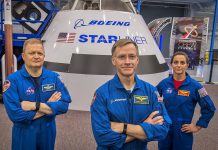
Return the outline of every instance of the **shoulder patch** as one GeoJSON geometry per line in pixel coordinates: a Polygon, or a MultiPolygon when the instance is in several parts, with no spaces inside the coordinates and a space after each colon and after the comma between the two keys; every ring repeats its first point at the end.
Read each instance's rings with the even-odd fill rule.
{"type": "Polygon", "coordinates": [[[7,91],[7,90],[10,86],[11,84],[9,80],[5,80],[3,84],[3,92],[7,91]]]}
{"type": "Polygon", "coordinates": [[[163,102],[163,97],[161,97],[158,91],[153,92],[157,95],[158,101],[159,102],[163,102]]]}
{"type": "Polygon", "coordinates": [[[200,89],[199,88],[198,92],[200,96],[200,97],[204,97],[208,95],[208,94],[205,88],[204,87],[200,89]]]}

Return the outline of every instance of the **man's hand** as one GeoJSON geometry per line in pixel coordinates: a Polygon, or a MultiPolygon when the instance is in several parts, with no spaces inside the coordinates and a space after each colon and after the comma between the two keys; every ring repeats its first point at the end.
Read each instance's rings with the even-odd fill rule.
{"type": "Polygon", "coordinates": [[[124,123],[112,122],[111,123],[111,129],[116,132],[121,133],[123,132],[124,123]]]}
{"type": "Polygon", "coordinates": [[[26,101],[22,101],[21,104],[21,108],[25,111],[29,111],[37,109],[35,107],[35,102],[26,101]]]}
{"type": "Polygon", "coordinates": [[[161,116],[159,116],[153,117],[159,113],[159,111],[155,111],[151,113],[148,118],[143,121],[146,122],[150,124],[155,124],[162,125],[164,121],[163,117],[161,116]]]}
{"type": "Polygon", "coordinates": [[[190,123],[192,124],[183,124],[181,130],[182,132],[189,133],[195,133],[199,131],[202,127],[198,126],[194,125],[196,124],[190,123]]]}
{"type": "Polygon", "coordinates": [[[38,112],[37,112],[34,117],[33,120],[37,119],[45,115],[44,113],[38,112]]]}
{"type": "Polygon", "coordinates": [[[56,91],[56,92],[52,94],[53,95],[49,98],[48,102],[55,102],[61,99],[61,92],[56,91]]]}

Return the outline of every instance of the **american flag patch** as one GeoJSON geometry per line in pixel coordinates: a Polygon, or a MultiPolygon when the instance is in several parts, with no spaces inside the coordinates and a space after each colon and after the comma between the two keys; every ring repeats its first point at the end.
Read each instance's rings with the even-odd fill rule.
{"type": "Polygon", "coordinates": [[[153,92],[157,95],[158,101],[159,102],[163,102],[163,96],[161,97],[158,91],[153,92]]]}
{"type": "Polygon", "coordinates": [[[204,97],[208,95],[208,94],[205,88],[204,87],[200,89],[199,88],[198,92],[200,96],[200,97],[204,97]]]}
{"type": "Polygon", "coordinates": [[[77,33],[72,33],[60,32],[56,41],[56,42],[69,43],[74,43],[75,38],[76,34],[77,33]]]}

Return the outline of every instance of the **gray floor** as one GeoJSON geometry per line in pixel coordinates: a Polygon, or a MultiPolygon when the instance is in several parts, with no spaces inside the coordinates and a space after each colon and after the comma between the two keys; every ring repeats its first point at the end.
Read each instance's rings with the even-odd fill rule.
{"type": "MultiPolygon", "coordinates": [[[[81,111],[68,111],[68,113],[57,117],[57,131],[56,150],[94,150],[96,146],[92,133],[90,125],[90,113],[81,111]]],[[[193,150],[218,150],[218,117],[217,112],[210,124],[208,129],[202,129],[199,133],[195,134],[195,140],[193,150]]],[[[8,118],[5,112],[4,105],[0,104],[0,150],[10,150],[11,140],[11,127],[12,125],[8,118]]],[[[211,86],[206,85],[207,90],[214,102],[218,109],[218,85],[209,85],[211,86]]],[[[149,142],[149,150],[157,150],[157,142],[149,142]]],[[[199,116],[199,109],[197,106],[196,113],[194,119],[195,121],[199,116]]]]}

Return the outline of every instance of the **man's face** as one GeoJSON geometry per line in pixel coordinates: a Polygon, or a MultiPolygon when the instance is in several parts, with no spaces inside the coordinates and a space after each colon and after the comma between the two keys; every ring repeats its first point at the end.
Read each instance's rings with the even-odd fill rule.
{"type": "Polygon", "coordinates": [[[181,75],[181,74],[185,75],[185,73],[188,67],[188,62],[187,64],[185,56],[181,55],[176,55],[178,56],[175,56],[171,65],[173,70],[173,73],[177,75],[181,75]]]}
{"type": "Polygon", "coordinates": [[[22,52],[22,57],[25,63],[26,67],[31,69],[32,68],[41,68],[43,66],[45,54],[44,53],[44,49],[42,45],[40,44],[27,44],[26,48],[25,49],[23,54],[22,52]]]}
{"type": "Polygon", "coordinates": [[[112,57],[112,62],[115,67],[116,65],[118,75],[128,77],[133,76],[139,62],[138,56],[137,54],[137,50],[135,46],[131,43],[121,47],[117,47],[115,51],[113,56],[112,57]]]}

